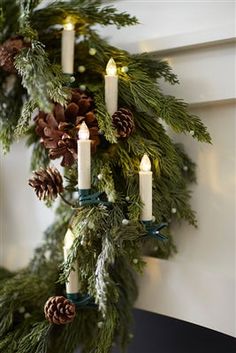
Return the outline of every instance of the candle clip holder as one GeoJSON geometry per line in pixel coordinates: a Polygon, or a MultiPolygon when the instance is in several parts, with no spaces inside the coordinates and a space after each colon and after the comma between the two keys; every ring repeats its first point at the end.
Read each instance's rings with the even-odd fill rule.
{"type": "Polygon", "coordinates": [[[89,295],[88,294],[72,293],[66,293],[66,295],[67,299],[74,303],[78,308],[94,308],[98,306],[94,303],[94,302],[93,298],[89,295]]]}
{"type": "Polygon", "coordinates": [[[80,188],[79,193],[79,202],[80,206],[91,205],[96,205],[101,204],[105,206],[111,206],[112,203],[111,202],[107,200],[107,196],[105,192],[99,192],[91,193],[91,190],[81,190],[80,188]]]}
{"type": "Polygon", "coordinates": [[[142,223],[144,226],[147,232],[147,236],[150,236],[159,240],[165,241],[168,240],[168,237],[160,233],[161,229],[162,229],[168,226],[168,225],[169,224],[165,223],[156,224],[151,221],[142,221],[142,223]]]}

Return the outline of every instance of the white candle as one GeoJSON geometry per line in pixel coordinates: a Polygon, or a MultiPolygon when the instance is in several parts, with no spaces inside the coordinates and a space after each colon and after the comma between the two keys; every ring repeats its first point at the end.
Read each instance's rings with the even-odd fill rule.
{"type": "Polygon", "coordinates": [[[139,187],[140,197],[143,204],[143,206],[141,212],[141,220],[144,221],[151,221],[152,219],[152,178],[151,163],[149,157],[145,153],[141,161],[140,165],[139,180],[139,187]]]}
{"type": "Polygon", "coordinates": [[[78,148],[78,186],[79,190],[89,190],[91,187],[91,140],[89,140],[89,130],[85,122],[83,122],[80,127],[79,133],[78,148]]]}
{"type": "Polygon", "coordinates": [[[71,23],[66,23],[62,32],[62,42],[61,55],[61,59],[62,71],[65,73],[69,74],[73,74],[74,70],[74,48],[75,36],[74,25],[71,23]]]}
{"type": "MultiPolygon", "coordinates": [[[[68,279],[68,280],[66,283],[66,293],[70,294],[77,293],[79,292],[79,288],[78,271],[78,265],[76,261],[74,264],[73,262],[73,269],[70,273],[68,279]]],[[[71,248],[73,244],[75,237],[71,230],[69,229],[68,229],[64,239],[64,260],[66,261],[69,254],[71,248]]]]}
{"type": "Polygon", "coordinates": [[[116,64],[113,58],[111,58],[108,62],[106,69],[105,82],[105,102],[108,113],[112,116],[117,110],[118,102],[118,78],[116,64]]]}

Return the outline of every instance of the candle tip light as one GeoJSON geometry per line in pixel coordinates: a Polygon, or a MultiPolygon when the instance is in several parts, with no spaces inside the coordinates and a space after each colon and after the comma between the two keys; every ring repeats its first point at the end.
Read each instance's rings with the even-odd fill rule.
{"type": "Polygon", "coordinates": [[[65,23],[63,26],[65,31],[66,30],[74,30],[74,24],[70,22],[65,23]]]}
{"type": "Polygon", "coordinates": [[[106,71],[107,75],[112,76],[116,76],[117,72],[117,69],[116,64],[113,58],[110,58],[108,62],[106,67],[106,71]]]}
{"type": "Polygon", "coordinates": [[[141,160],[140,166],[140,170],[144,172],[152,171],[151,170],[151,163],[149,158],[147,154],[144,154],[141,160]]]}
{"type": "Polygon", "coordinates": [[[79,130],[78,136],[80,140],[88,140],[89,138],[89,134],[90,136],[89,130],[85,122],[82,122],[82,123],[79,130]]]}

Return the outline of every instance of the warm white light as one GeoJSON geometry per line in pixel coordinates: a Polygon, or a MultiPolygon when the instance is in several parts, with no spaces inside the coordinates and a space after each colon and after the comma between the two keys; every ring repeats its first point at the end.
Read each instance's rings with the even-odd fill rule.
{"type": "Polygon", "coordinates": [[[106,71],[107,75],[112,76],[116,76],[117,70],[116,64],[113,58],[110,58],[110,59],[107,64],[106,69],[106,71]]]}
{"type": "Polygon", "coordinates": [[[74,24],[69,22],[67,24],[66,22],[63,26],[65,31],[66,30],[70,31],[74,30],[74,24]]]}
{"type": "Polygon", "coordinates": [[[140,166],[140,170],[144,172],[152,171],[151,170],[151,163],[149,158],[147,154],[144,154],[141,160],[140,166]]]}
{"type": "Polygon", "coordinates": [[[80,127],[78,135],[80,140],[88,140],[90,135],[89,130],[85,122],[82,122],[81,126],[80,127]]]}
{"type": "Polygon", "coordinates": [[[72,247],[75,237],[71,230],[69,229],[68,229],[65,236],[64,241],[64,246],[66,249],[70,249],[72,247]]]}

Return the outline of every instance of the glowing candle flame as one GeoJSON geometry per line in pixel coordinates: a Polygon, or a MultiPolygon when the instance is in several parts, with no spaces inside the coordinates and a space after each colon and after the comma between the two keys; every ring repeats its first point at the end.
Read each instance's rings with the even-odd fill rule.
{"type": "Polygon", "coordinates": [[[140,170],[144,172],[152,171],[151,170],[151,163],[149,158],[147,154],[144,154],[141,160],[140,166],[140,170]]]}
{"type": "Polygon", "coordinates": [[[107,75],[112,76],[116,76],[117,72],[117,69],[116,64],[113,58],[110,58],[110,59],[107,64],[106,69],[106,71],[107,75]]]}
{"type": "Polygon", "coordinates": [[[65,30],[69,30],[67,31],[74,30],[74,24],[69,22],[67,23],[66,23],[63,25],[64,29],[65,30]]]}
{"type": "Polygon", "coordinates": [[[88,128],[85,122],[82,122],[78,135],[80,140],[88,140],[90,135],[89,129],[88,128]]]}

